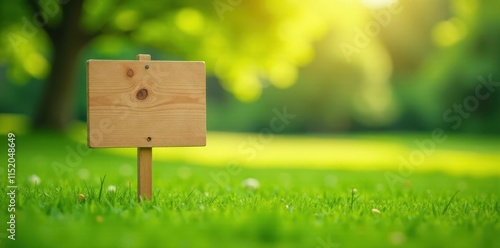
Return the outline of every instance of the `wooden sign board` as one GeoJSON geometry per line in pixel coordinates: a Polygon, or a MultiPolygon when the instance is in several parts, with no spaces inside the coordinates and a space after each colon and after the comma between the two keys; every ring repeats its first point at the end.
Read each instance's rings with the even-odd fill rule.
{"type": "Polygon", "coordinates": [[[204,62],[151,61],[150,55],[144,54],[138,54],[136,60],[87,60],[87,100],[88,144],[90,148],[105,147],[137,147],[138,181],[138,197],[139,201],[152,198],[152,147],[191,146],[206,146],[206,71],[204,62]]]}
{"type": "Polygon", "coordinates": [[[89,147],[95,148],[102,147],[164,147],[187,146],[206,146],[206,97],[205,62],[151,61],[148,54],[138,60],[87,60],[87,91],[88,143],[89,147]]]}

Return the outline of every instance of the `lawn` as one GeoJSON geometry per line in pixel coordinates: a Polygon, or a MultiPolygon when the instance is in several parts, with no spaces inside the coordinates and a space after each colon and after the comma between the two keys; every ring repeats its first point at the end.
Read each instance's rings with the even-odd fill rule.
{"type": "MultiPolygon", "coordinates": [[[[311,137],[275,136],[264,143],[247,143],[255,134],[233,134],[209,133],[207,148],[159,148],[154,150],[153,201],[140,204],[136,201],[135,153],[133,149],[86,149],[81,127],[64,136],[47,133],[19,134],[16,138],[16,175],[17,183],[16,222],[16,241],[7,239],[7,197],[2,197],[0,218],[4,226],[0,239],[0,247],[361,247],[500,247],[500,159],[498,138],[451,137],[443,144],[436,144],[435,149],[423,162],[401,174],[398,157],[408,157],[417,149],[413,141],[426,139],[426,134],[384,135],[362,135],[343,137],[311,137]],[[256,189],[241,184],[247,178],[256,178],[261,185],[256,189]],[[388,174],[399,176],[397,181],[388,181],[388,174]],[[36,184],[34,174],[41,179],[36,184]],[[240,146],[248,153],[241,153],[240,146]]],[[[1,173],[1,195],[7,195],[7,171],[3,162],[1,173]]],[[[2,162],[7,160],[6,153],[0,155],[2,162]]]]}

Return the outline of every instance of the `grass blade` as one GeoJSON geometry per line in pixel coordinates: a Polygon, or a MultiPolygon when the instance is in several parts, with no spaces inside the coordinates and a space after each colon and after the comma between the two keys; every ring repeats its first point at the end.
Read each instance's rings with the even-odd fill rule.
{"type": "Polygon", "coordinates": [[[100,178],[101,183],[100,184],[100,189],[98,199],[99,203],[102,195],[102,193],[103,187],[106,176],[105,174],[103,178],[100,178]]]}
{"type": "Polygon", "coordinates": [[[458,193],[460,190],[457,190],[454,195],[453,195],[448,203],[445,207],[442,213],[444,215],[450,205],[452,201],[458,193]]]}

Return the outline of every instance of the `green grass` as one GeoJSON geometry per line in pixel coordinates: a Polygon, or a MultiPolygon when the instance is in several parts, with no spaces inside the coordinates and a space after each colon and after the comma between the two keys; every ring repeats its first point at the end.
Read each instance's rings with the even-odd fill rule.
{"type": "MultiPolygon", "coordinates": [[[[443,171],[416,170],[391,190],[385,178],[386,167],[369,171],[330,169],[321,166],[314,168],[286,168],[270,164],[269,168],[244,166],[230,176],[224,162],[218,167],[202,166],[189,160],[175,160],[161,159],[154,161],[154,200],[140,204],[136,200],[135,157],[104,149],[97,149],[84,156],[59,179],[51,165],[55,162],[63,163],[68,153],[65,147],[78,147],[78,143],[63,136],[48,134],[31,134],[17,137],[17,174],[18,188],[16,212],[17,233],[15,242],[6,238],[7,223],[0,230],[0,247],[500,247],[500,179],[496,170],[488,175],[447,174],[443,171]],[[250,177],[260,180],[261,188],[253,190],[240,186],[243,180],[250,177]],[[26,179],[33,174],[37,175],[42,179],[40,185],[33,185],[26,179]],[[116,185],[116,192],[106,191],[109,185],[116,185]],[[83,201],[78,198],[78,194],[86,195],[83,201]],[[373,208],[380,210],[380,214],[371,212],[373,208]],[[217,175],[223,182],[217,185],[217,175]],[[358,189],[356,194],[352,194],[352,188],[358,189]]],[[[8,222],[6,197],[1,197],[0,223],[8,222]]],[[[2,163],[0,194],[6,195],[6,169],[2,163]]],[[[0,154],[0,160],[6,161],[6,154],[0,154]]],[[[276,137],[275,143],[283,142],[276,137]]]]}

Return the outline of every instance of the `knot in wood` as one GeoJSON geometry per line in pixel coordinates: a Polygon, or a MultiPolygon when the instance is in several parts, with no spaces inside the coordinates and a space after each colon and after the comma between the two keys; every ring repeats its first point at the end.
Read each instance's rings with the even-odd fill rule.
{"type": "Polygon", "coordinates": [[[142,89],[138,91],[136,95],[137,99],[142,100],[146,99],[148,95],[148,91],[146,89],[142,89]]]}
{"type": "Polygon", "coordinates": [[[130,78],[131,77],[134,75],[134,71],[131,69],[130,68],[127,72],[127,74],[130,78]]]}

